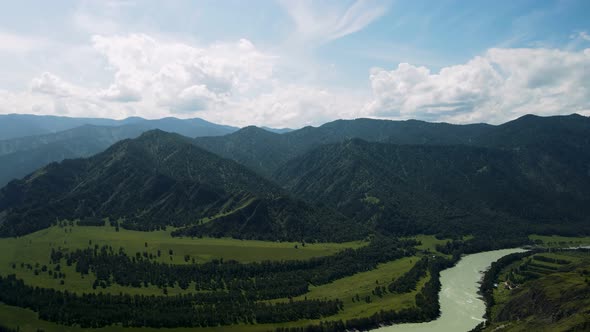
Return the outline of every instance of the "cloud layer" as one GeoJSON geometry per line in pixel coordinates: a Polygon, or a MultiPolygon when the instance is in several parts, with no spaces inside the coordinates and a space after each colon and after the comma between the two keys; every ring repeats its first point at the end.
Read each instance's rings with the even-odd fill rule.
{"type": "Polygon", "coordinates": [[[298,84],[282,78],[276,72],[281,65],[281,57],[260,50],[248,40],[242,39],[234,42],[216,43],[204,46],[158,38],[144,34],[130,34],[107,36],[96,35],[92,37],[92,47],[95,53],[104,60],[104,71],[110,73],[110,81],[105,87],[92,87],[68,81],[54,73],[45,72],[31,80],[29,91],[21,93],[0,92],[0,112],[26,112],[75,116],[90,116],[119,118],[136,115],[155,118],[166,116],[189,117],[203,117],[210,120],[235,125],[302,126],[319,124],[337,118],[355,116],[355,111],[362,109],[364,100],[351,94],[306,84],[298,84]]]}
{"type": "Polygon", "coordinates": [[[545,115],[571,113],[576,112],[586,114],[590,113],[590,49],[578,51],[568,51],[553,49],[538,49],[530,48],[504,49],[494,48],[489,50],[482,56],[476,57],[464,64],[442,68],[438,73],[432,73],[428,68],[402,63],[394,70],[375,68],[371,70],[370,80],[374,98],[366,107],[367,112],[375,116],[394,118],[417,118],[431,120],[455,122],[501,122],[529,113],[545,115]]]}
{"type": "Polygon", "coordinates": [[[544,115],[578,113],[590,115],[590,49],[570,50],[539,48],[493,48],[463,64],[444,67],[435,73],[425,67],[401,62],[394,70],[374,68],[367,74],[372,94],[347,88],[335,89],[292,78],[309,76],[309,68],[285,64],[282,56],[259,48],[247,39],[205,45],[142,34],[94,35],[87,50],[82,53],[85,57],[89,54],[101,61],[106,79],[88,84],[83,80],[69,81],[52,72],[45,72],[31,79],[28,91],[12,92],[0,90],[0,113],[10,112],[120,118],[135,116],[158,118],[166,116],[189,117],[202,117],[212,121],[241,126],[252,124],[280,127],[297,127],[320,124],[339,118],[370,117],[396,119],[412,118],[459,123],[485,122],[500,123],[528,113],[544,115]],[[281,74],[288,68],[288,77],[281,74]]]}
{"type": "Polygon", "coordinates": [[[340,118],[367,117],[457,122],[503,122],[527,113],[544,114],[590,113],[589,29],[583,15],[585,3],[561,5],[526,5],[526,10],[476,4],[472,6],[424,6],[420,3],[403,3],[387,0],[270,1],[257,3],[254,9],[249,3],[98,1],[63,2],[40,5],[42,17],[31,16],[29,7],[16,2],[4,14],[0,30],[0,113],[26,113],[121,118],[132,116],[159,118],[167,116],[204,118],[211,121],[240,126],[250,124],[283,127],[314,125],[340,118]],[[485,21],[492,16],[499,20],[485,21]]]}

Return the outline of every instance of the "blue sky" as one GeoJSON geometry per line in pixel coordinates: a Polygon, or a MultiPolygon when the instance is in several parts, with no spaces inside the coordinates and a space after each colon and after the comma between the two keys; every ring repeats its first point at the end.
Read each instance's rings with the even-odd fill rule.
{"type": "Polygon", "coordinates": [[[500,123],[528,113],[546,114],[590,113],[590,1],[401,1],[390,0],[310,1],[281,0],[225,1],[122,1],[22,1],[3,4],[0,21],[0,113],[24,113],[115,117],[140,116],[155,118],[167,116],[194,117],[235,125],[248,124],[295,127],[318,124],[339,118],[369,117],[399,119],[417,118],[431,121],[500,123]]]}

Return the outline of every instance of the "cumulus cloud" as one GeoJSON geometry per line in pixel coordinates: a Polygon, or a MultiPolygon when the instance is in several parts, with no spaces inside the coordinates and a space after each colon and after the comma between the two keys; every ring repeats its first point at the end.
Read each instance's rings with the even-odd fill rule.
{"type": "Polygon", "coordinates": [[[208,104],[213,101],[222,101],[237,93],[247,93],[263,84],[271,78],[275,57],[261,52],[248,40],[242,39],[234,43],[218,43],[205,47],[200,47],[178,42],[157,40],[144,34],[134,34],[123,36],[93,36],[93,44],[96,50],[105,56],[109,64],[110,69],[114,71],[114,82],[109,88],[99,93],[100,97],[110,100],[127,101],[138,101],[144,98],[152,98],[157,105],[168,108],[172,112],[196,111],[206,109],[208,104]]]}
{"type": "Polygon", "coordinates": [[[229,105],[229,111],[223,111],[218,115],[224,118],[231,118],[239,125],[245,125],[253,123],[262,124],[269,126],[282,127],[286,126],[297,127],[322,124],[335,119],[344,118],[352,118],[360,116],[363,104],[366,100],[364,96],[355,94],[348,91],[342,91],[303,85],[291,84],[285,84],[278,86],[270,92],[259,95],[249,99],[244,99],[234,104],[229,105]]]}
{"type": "Polygon", "coordinates": [[[31,90],[34,92],[52,95],[60,97],[67,97],[75,95],[79,90],[73,85],[64,81],[59,77],[49,72],[45,72],[40,77],[34,78],[31,82],[31,90]]]}
{"type": "MultiPolygon", "coordinates": [[[[402,119],[415,118],[434,121],[499,123],[527,113],[547,115],[577,112],[590,115],[590,49],[574,51],[538,48],[494,48],[464,63],[446,67],[435,73],[425,67],[402,63],[392,70],[373,68],[369,74],[372,96],[363,91],[320,86],[292,78],[299,74],[304,77],[309,69],[303,65],[300,73],[281,75],[284,58],[260,49],[247,39],[204,45],[165,39],[143,34],[94,36],[91,41],[92,51],[106,66],[102,81],[93,81],[86,85],[62,78],[54,73],[46,72],[31,80],[29,91],[20,93],[0,91],[0,112],[32,112],[38,114],[67,114],[73,116],[113,117],[118,118],[138,115],[150,118],[169,116],[190,117],[199,116],[212,121],[235,125],[299,126],[316,125],[339,118],[373,117],[402,119]]],[[[76,82],[87,82],[80,78],[76,82]]]]}
{"type": "MultiPolygon", "coordinates": [[[[283,79],[277,72],[280,65],[280,57],[260,50],[251,42],[245,39],[224,43],[215,43],[205,46],[160,39],[143,34],[101,36],[97,35],[92,38],[92,45],[95,52],[101,55],[111,76],[105,87],[96,86],[90,87],[72,83],[53,73],[46,72],[33,79],[30,84],[30,95],[15,109],[30,110],[34,113],[53,114],[67,114],[73,116],[91,116],[122,117],[136,115],[149,117],[177,116],[182,117],[197,116],[224,123],[236,125],[302,126],[307,125],[317,125],[333,119],[358,115],[366,99],[350,92],[312,86],[283,79]]],[[[16,100],[22,96],[6,95],[4,99],[16,100]]]]}
{"type": "Polygon", "coordinates": [[[456,122],[472,122],[479,121],[502,122],[527,113],[546,114],[571,113],[575,112],[584,113],[590,111],[590,49],[578,51],[566,51],[554,49],[534,49],[530,48],[510,49],[495,48],[487,51],[485,55],[476,57],[464,64],[442,68],[438,73],[432,73],[428,68],[402,63],[395,69],[390,71],[380,68],[371,69],[370,80],[374,98],[365,108],[367,112],[375,116],[395,118],[415,118],[456,122]]]}

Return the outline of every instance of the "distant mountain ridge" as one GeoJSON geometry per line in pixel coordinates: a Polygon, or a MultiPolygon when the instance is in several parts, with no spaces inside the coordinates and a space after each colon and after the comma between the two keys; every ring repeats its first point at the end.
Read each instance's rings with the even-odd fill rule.
{"type": "Polygon", "coordinates": [[[141,118],[130,118],[123,120],[93,119],[50,117],[42,117],[23,115],[13,115],[11,116],[0,116],[0,127],[6,126],[6,119],[32,119],[32,124],[41,119],[49,119],[59,125],[52,128],[76,125],[84,122],[97,123],[102,125],[90,124],[84,124],[62,131],[33,136],[19,137],[0,141],[0,187],[6,184],[9,180],[20,178],[49,163],[69,158],[87,157],[102,151],[119,140],[138,137],[141,133],[153,129],[158,129],[191,137],[224,135],[232,132],[238,128],[214,124],[201,119],[186,119],[166,118],[155,120],[148,120],[141,118]]]}
{"type": "Polygon", "coordinates": [[[155,129],[161,129],[166,131],[175,132],[190,137],[194,137],[191,130],[199,129],[198,136],[208,136],[221,135],[233,132],[239,128],[235,127],[215,124],[199,118],[187,119],[180,119],[171,117],[153,120],[146,119],[139,117],[130,117],[122,120],[118,120],[103,118],[80,118],[60,116],[37,115],[23,114],[10,114],[4,115],[0,114],[0,140],[5,140],[15,138],[42,135],[60,132],[85,125],[104,126],[119,126],[135,124],[143,124],[144,128],[155,129]],[[202,132],[205,130],[209,130],[209,132],[202,132]]]}
{"type": "Polygon", "coordinates": [[[581,136],[589,132],[590,119],[576,114],[568,116],[543,117],[528,115],[501,125],[477,124],[457,125],[445,123],[432,123],[415,120],[400,121],[371,119],[337,120],[318,127],[306,127],[279,135],[270,133],[258,127],[246,127],[227,135],[216,137],[202,137],[195,140],[196,144],[212,152],[241,163],[263,175],[269,177],[283,164],[289,160],[324,144],[337,143],[349,139],[358,138],[371,142],[379,142],[395,144],[422,145],[465,145],[498,148],[516,148],[523,145],[535,142],[535,137],[547,136],[550,141],[558,132],[568,138],[583,139],[586,145],[589,138],[581,136]],[[572,134],[572,128],[578,128],[578,132],[572,134]]]}

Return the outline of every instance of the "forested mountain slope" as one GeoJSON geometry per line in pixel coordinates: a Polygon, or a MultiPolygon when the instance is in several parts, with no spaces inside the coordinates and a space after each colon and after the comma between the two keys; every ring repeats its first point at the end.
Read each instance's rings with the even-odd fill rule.
{"type": "Polygon", "coordinates": [[[267,239],[290,239],[343,240],[363,236],[361,226],[354,225],[341,215],[325,208],[319,208],[291,199],[282,189],[235,162],[218,157],[193,145],[189,138],[156,130],[143,134],[138,138],[117,143],[102,153],[87,159],[66,160],[61,163],[53,163],[20,180],[11,182],[0,191],[0,234],[8,236],[25,234],[48,226],[59,219],[69,219],[91,217],[124,218],[123,227],[147,230],[170,225],[180,226],[193,225],[187,234],[194,235],[206,234],[267,239]],[[206,216],[208,223],[201,222],[206,216]]]}
{"type": "Polygon", "coordinates": [[[590,175],[580,173],[559,159],[525,149],[516,151],[455,145],[450,146],[398,145],[368,142],[356,139],[341,143],[322,146],[290,161],[277,170],[273,178],[297,196],[330,205],[359,222],[368,222],[379,231],[401,235],[424,232],[461,233],[487,232],[490,227],[506,227],[515,232],[562,232],[566,231],[589,232],[590,198],[590,175]]]}
{"type": "Polygon", "coordinates": [[[323,144],[335,143],[354,138],[360,138],[368,141],[389,142],[401,144],[469,144],[478,137],[487,132],[493,127],[485,124],[463,125],[454,125],[443,123],[431,123],[413,120],[405,121],[376,120],[372,119],[357,119],[355,120],[339,120],[325,124],[319,127],[307,127],[282,134],[272,133],[257,127],[247,127],[228,135],[216,137],[202,137],[195,140],[196,144],[208,150],[225,157],[239,162],[266,176],[270,176],[282,164],[299,155],[323,144]]]}
{"type": "MultiPolygon", "coordinates": [[[[456,125],[444,123],[431,123],[417,120],[397,121],[368,119],[338,120],[316,127],[307,127],[279,135],[254,127],[248,127],[228,135],[216,137],[202,137],[195,140],[196,144],[210,151],[241,163],[266,176],[270,176],[278,167],[289,160],[323,144],[337,143],[348,139],[357,138],[373,142],[414,145],[466,145],[506,149],[531,148],[536,147],[538,151],[555,153],[565,145],[572,152],[582,152],[588,155],[590,135],[590,118],[574,114],[569,116],[541,117],[530,115],[496,126],[484,124],[456,125]]],[[[589,159],[583,159],[580,163],[586,163],[589,159]]]]}

